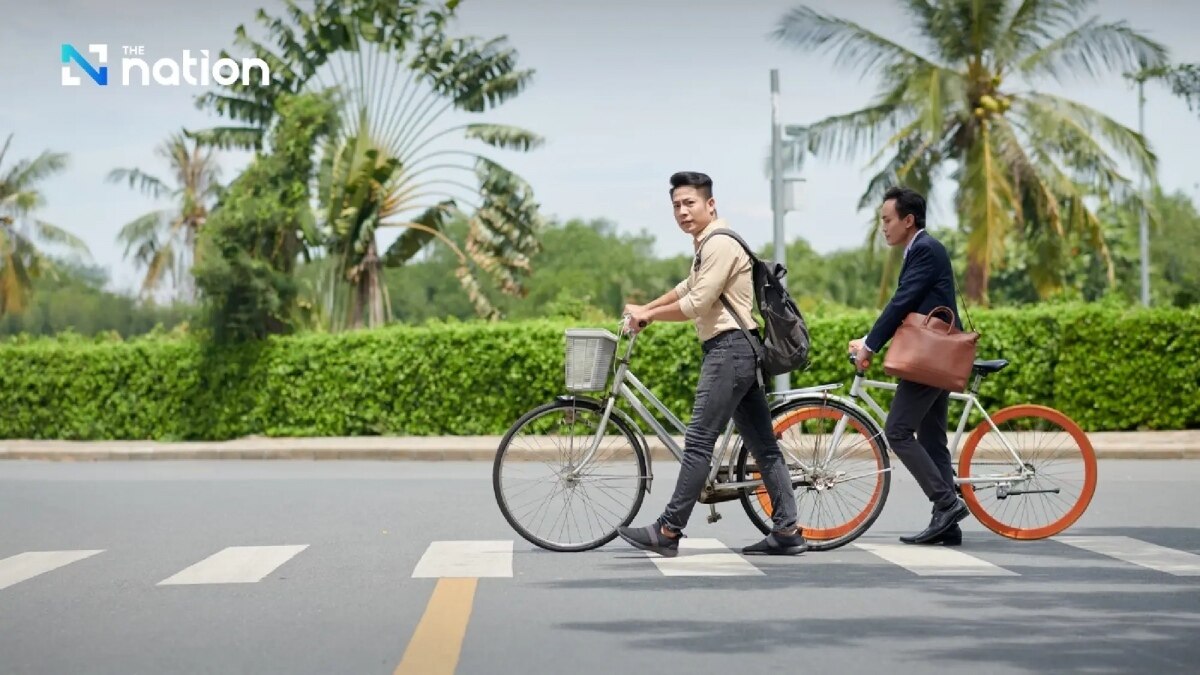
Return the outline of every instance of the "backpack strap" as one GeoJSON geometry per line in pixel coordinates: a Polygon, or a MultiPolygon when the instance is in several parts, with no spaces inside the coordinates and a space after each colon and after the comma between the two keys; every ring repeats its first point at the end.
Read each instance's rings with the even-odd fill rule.
{"type": "MultiPolygon", "coordinates": [[[[763,385],[762,371],[761,367],[762,359],[761,347],[753,338],[748,329],[724,293],[720,297],[721,302],[734,319],[752,349],[759,367],[755,369],[759,385],[763,385]]],[[[753,276],[753,266],[758,260],[746,242],[736,233],[726,228],[720,228],[706,236],[701,242],[697,250],[698,257],[705,242],[714,235],[723,234],[731,237],[738,241],[751,259],[751,271],[753,276]]],[[[754,292],[752,275],[752,296],[754,292]]]]}

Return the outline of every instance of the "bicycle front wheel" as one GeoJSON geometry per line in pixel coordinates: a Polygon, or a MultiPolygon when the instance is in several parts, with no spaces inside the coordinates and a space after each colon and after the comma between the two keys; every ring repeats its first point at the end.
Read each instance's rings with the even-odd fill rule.
{"type": "MultiPolygon", "coordinates": [[[[800,524],[811,549],[820,551],[835,549],[856,539],[872,525],[881,513],[890,488],[890,464],[882,431],[871,418],[836,400],[819,398],[792,400],[773,411],[773,426],[780,448],[793,476],[803,476],[793,490],[800,524]]],[[[773,509],[767,489],[760,487],[743,491],[741,501],[751,521],[764,533],[770,532],[773,509]]],[[[737,459],[736,469],[738,481],[758,479],[761,475],[744,443],[737,459]]]]}
{"type": "Polygon", "coordinates": [[[588,457],[604,411],[594,400],[562,399],[539,407],[523,415],[502,438],[493,466],[493,488],[501,513],[518,534],[535,545],[552,551],[583,551],[601,546],[615,538],[617,527],[628,525],[640,510],[648,477],[646,458],[637,436],[619,417],[610,417],[596,452],[584,467],[579,465],[588,457]]]}
{"type": "Polygon", "coordinates": [[[987,528],[1009,538],[1027,540],[1046,538],[1062,532],[1076,521],[1090,504],[1097,483],[1097,466],[1094,450],[1086,435],[1073,420],[1057,410],[1040,405],[1017,405],[1000,410],[992,419],[994,428],[985,421],[968,437],[960,459],[959,478],[975,481],[962,483],[962,496],[974,516],[987,528]]]}

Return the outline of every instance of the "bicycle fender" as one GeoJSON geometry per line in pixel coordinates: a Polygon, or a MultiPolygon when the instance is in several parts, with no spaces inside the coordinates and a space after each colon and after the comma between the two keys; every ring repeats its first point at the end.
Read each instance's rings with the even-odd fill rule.
{"type": "Polygon", "coordinates": [[[820,392],[809,393],[790,397],[778,402],[771,406],[771,410],[772,414],[781,407],[796,401],[833,401],[845,406],[857,413],[861,414],[865,418],[876,422],[875,417],[866,410],[860,406],[850,397],[834,395],[824,391],[820,392]]]}
{"type": "MultiPolygon", "coordinates": [[[[653,478],[652,457],[644,434],[641,429],[628,414],[614,406],[611,414],[615,415],[633,431],[636,441],[639,445],[647,465],[647,475],[645,483],[647,495],[651,492],[651,485],[653,478]]],[[[590,396],[572,395],[558,395],[555,400],[564,401],[585,401],[596,405],[603,409],[603,402],[599,399],[590,396]]]]}

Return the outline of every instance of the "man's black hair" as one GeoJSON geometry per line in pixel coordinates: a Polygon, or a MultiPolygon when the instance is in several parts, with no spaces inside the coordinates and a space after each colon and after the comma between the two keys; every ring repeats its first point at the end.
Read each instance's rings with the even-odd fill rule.
{"type": "Polygon", "coordinates": [[[926,217],[926,200],[921,194],[911,189],[897,186],[887,189],[882,201],[895,200],[895,207],[898,217],[902,219],[910,215],[914,216],[915,225],[917,229],[924,229],[926,217]]]}
{"type": "Polygon", "coordinates": [[[670,194],[673,196],[675,189],[682,187],[695,187],[705,200],[712,198],[713,190],[712,191],[713,183],[712,178],[703,173],[697,172],[682,171],[674,174],[670,177],[670,183],[671,187],[670,194]]]}

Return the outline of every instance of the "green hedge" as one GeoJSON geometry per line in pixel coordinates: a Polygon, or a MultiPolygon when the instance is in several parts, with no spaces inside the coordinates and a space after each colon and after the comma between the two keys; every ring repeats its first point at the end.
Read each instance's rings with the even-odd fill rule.
{"type": "MultiPolygon", "coordinates": [[[[249,435],[298,436],[501,434],[522,412],[562,392],[563,330],[573,322],[540,321],[502,324],[453,323],[334,334],[307,334],[234,348],[212,348],[185,337],[155,337],[128,341],[90,341],[79,338],[11,340],[0,346],[0,438],[115,439],[226,439],[249,435]]],[[[1022,310],[973,311],[981,335],[980,358],[1009,358],[1014,364],[983,384],[983,401],[990,409],[1021,402],[1036,402],[1060,408],[1088,430],[1200,428],[1200,310],[1119,310],[1096,307],[1048,306],[1022,310]]],[[[682,419],[688,419],[701,354],[691,324],[658,324],[639,340],[634,372],[682,419]]],[[[853,373],[845,357],[845,342],[866,332],[874,315],[867,312],[810,315],[815,357],[810,370],[793,375],[792,386],[849,380],[853,373]]]]}

